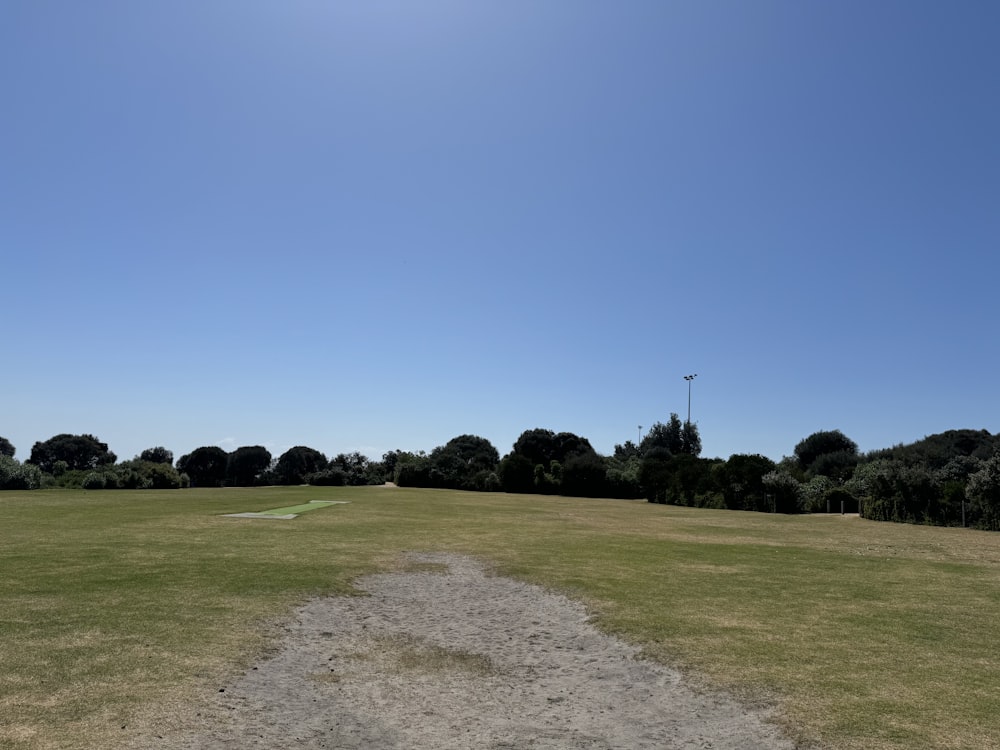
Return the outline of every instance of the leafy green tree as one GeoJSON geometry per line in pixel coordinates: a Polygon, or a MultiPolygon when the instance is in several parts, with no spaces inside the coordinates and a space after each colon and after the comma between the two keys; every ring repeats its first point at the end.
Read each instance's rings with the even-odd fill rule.
{"type": "Polygon", "coordinates": [[[812,473],[820,473],[813,471],[814,465],[819,458],[827,454],[844,454],[857,455],[858,447],[856,443],[847,437],[839,430],[816,432],[805,438],[796,445],[794,452],[803,470],[812,473]]]}
{"type": "Polygon", "coordinates": [[[668,502],[676,504],[696,507],[701,506],[712,493],[715,488],[712,479],[712,471],[715,461],[702,459],[692,454],[685,453],[671,457],[670,468],[672,474],[668,490],[668,502]]]}
{"type": "Polygon", "coordinates": [[[561,492],[565,495],[575,497],[604,497],[608,496],[607,483],[607,465],[605,459],[592,451],[570,455],[562,466],[562,473],[561,492]]]}
{"type": "Polygon", "coordinates": [[[88,482],[88,488],[97,488],[103,480],[103,488],[110,489],[179,489],[182,485],[181,476],[172,464],[142,460],[141,457],[106,468],[99,472],[92,472],[83,479],[88,482]]]}
{"type": "Polygon", "coordinates": [[[533,474],[534,492],[541,494],[558,494],[561,486],[562,474],[562,466],[560,462],[556,460],[551,460],[547,469],[541,464],[535,465],[533,474]]]}
{"type": "Polygon", "coordinates": [[[42,473],[39,467],[31,464],[22,464],[6,453],[0,453],[0,490],[27,490],[40,488],[42,484],[42,473]]]}
{"type": "Polygon", "coordinates": [[[217,446],[203,446],[178,459],[177,466],[178,471],[187,474],[190,478],[191,485],[197,487],[215,487],[222,486],[226,476],[228,461],[228,452],[217,446]]]}
{"type": "Polygon", "coordinates": [[[666,503],[672,477],[671,452],[665,447],[654,446],[646,450],[640,463],[638,474],[638,480],[643,494],[649,502],[666,503]]]}
{"type": "Polygon", "coordinates": [[[168,464],[172,465],[174,461],[174,457],[173,452],[161,446],[146,449],[139,455],[138,459],[145,462],[168,464]]]}
{"type": "Polygon", "coordinates": [[[527,459],[533,467],[537,465],[547,467],[552,460],[558,460],[555,437],[555,433],[551,430],[539,428],[535,428],[522,433],[513,446],[513,452],[527,459]]]}
{"type": "Polygon", "coordinates": [[[430,479],[433,486],[448,488],[477,489],[485,485],[486,481],[485,476],[480,476],[484,471],[486,475],[496,472],[499,456],[497,449],[486,439],[478,436],[465,434],[454,438],[444,445],[436,448],[430,454],[430,479]]]}
{"type": "Polygon", "coordinates": [[[1000,450],[989,459],[985,461],[981,469],[970,476],[967,484],[966,491],[969,502],[969,512],[972,524],[981,528],[991,530],[1000,530],[1000,450]]]}
{"type": "Polygon", "coordinates": [[[846,450],[823,453],[815,458],[809,468],[809,473],[813,475],[820,475],[829,477],[837,482],[842,482],[848,479],[853,473],[855,466],[860,462],[860,457],[857,453],[846,450]]]}
{"type": "Polygon", "coordinates": [[[900,461],[908,465],[922,465],[932,470],[941,469],[953,459],[959,457],[969,457],[983,461],[988,460],[996,450],[1000,450],[1000,434],[992,435],[986,430],[961,429],[947,431],[929,436],[910,444],[900,445],[874,452],[869,455],[870,459],[880,458],[900,461]]]}
{"type": "Polygon", "coordinates": [[[330,460],[328,470],[337,469],[343,473],[344,484],[355,486],[367,485],[376,481],[372,471],[373,467],[368,458],[359,452],[355,451],[347,454],[343,453],[338,454],[330,460]]]}
{"type": "Polygon", "coordinates": [[[404,452],[398,450],[386,452],[383,456],[381,463],[383,471],[383,477],[382,481],[387,482],[394,482],[396,465],[400,456],[404,452]]]}
{"type": "Polygon", "coordinates": [[[667,423],[655,422],[643,438],[638,447],[639,455],[644,455],[654,448],[666,449],[674,456],[684,454],[695,456],[700,455],[702,448],[701,439],[696,423],[690,422],[682,422],[679,416],[675,413],[671,413],[667,423]]]}
{"type": "Polygon", "coordinates": [[[528,458],[512,451],[500,461],[497,472],[503,491],[513,493],[530,493],[534,491],[534,466],[528,458]]]}
{"type": "Polygon", "coordinates": [[[70,470],[86,470],[116,463],[117,457],[108,448],[107,444],[88,434],[75,435],[71,434],[59,434],[43,442],[35,442],[28,462],[37,466],[44,472],[52,474],[56,461],[64,461],[70,470]]]}
{"type": "Polygon", "coordinates": [[[640,459],[642,454],[639,446],[628,439],[624,444],[615,444],[614,449],[613,458],[621,462],[626,462],[633,459],[640,459]]]}
{"type": "Polygon", "coordinates": [[[271,453],[262,446],[241,446],[228,455],[226,477],[227,483],[232,486],[253,486],[270,466],[272,459],[271,453]]]}
{"type": "Polygon", "coordinates": [[[594,452],[593,448],[587,439],[569,432],[554,433],[550,430],[537,428],[523,432],[513,446],[513,452],[523,456],[529,460],[533,466],[542,465],[547,471],[553,460],[562,463],[570,456],[594,452]]]}
{"type": "Polygon", "coordinates": [[[16,450],[14,445],[5,437],[0,437],[0,455],[10,457],[14,457],[16,450]]]}
{"type": "Polygon", "coordinates": [[[307,477],[309,485],[322,486],[344,486],[348,484],[348,477],[346,472],[338,466],[331,464],[325,469],[311,474],[307,477]]]}
{"type": "Polygon", "coordinates": [[[308,477],[312,474],[326,469],[328,461],[325,455],[318,450],[305,446],[294,446],[281,455],[275,467],[275,475],[279,484],[288,485],[296,485],[306,483],[308,477]]]}
{"type": "Polygon", "coordinates": [[[682,428],[681,438],[682,438],[681,452],[695,457],[699,456],[702,450],[702,445],[700,435],[696,423],[690,422],[685,422],[682,428]]]}
{"type": "Polygon", "coordinates": [[[863,517],[874,520],[916,523],[944,523],[941,485],[932,471],[921,465],[908,465],[902,461],[881,459],[860,465],[844,487],[860,500],[860,512],[863,517]]]}
{"type": "Polygon", "coordinates": [[[803,511],[811,513],[822,513],[829,512],[830,508],[827,504],[827,499],[829,491],[836,487],[836,483],[829,477],[822,475],[816,475],[801,485],[801,500],[803,511]]]}
{"type": "Polygon", "coordinates": [[[654,423],[642,440],[639,447],[641,455],[645,455],[654,448],[664,450],[674,455],[684,452],[684,445],[683,426],[677,414],[672,413],[667,424],[659,422],[654,423]]]}
{"type": "Polygon", "coordinates": [[[430,476],[431,463],[429,457],[422,451],[417,453],[402,451],[396,451],[394,481],[400,487],[432,487],[430,476]]]}
{"type": "Polygon", "coordinates": [[[779,469],[775,469],[763,475],[761,479],[766,495],[771,499],[775,513],[798,513],[801,509],[801,499],[802,493],[800,483],[790,474],[779,469]]]}
{"type": "Polygon", "coordinates": [[[966,483],[970,476],[983,468],[985,461],[971,455],[960,455],[952,458],[942,467],[935,472],[938,479],[942,482],[957,482],[966,483]]]}
{"type": "Polygon", "coordinates": [[[731,509],[761,511],[771,510],[765,496],[764,476],[775,469],[776,464],[768,458],[758,454],[734,454],[727,460],[722,471],[723,486],[722,484],[723,496],[726,506],[731,509]]]}
{"type": "Polygon", "coordinates": [[[605,480],[609,497],[630,499],[642,497],[642,491],[639,481],[639,472],[641,461],[638,455],[638,445],[632,444],[636,450],[628,458],[623,460],[617,456],[613,456],[605,460],[607,467],[605,480]]]}

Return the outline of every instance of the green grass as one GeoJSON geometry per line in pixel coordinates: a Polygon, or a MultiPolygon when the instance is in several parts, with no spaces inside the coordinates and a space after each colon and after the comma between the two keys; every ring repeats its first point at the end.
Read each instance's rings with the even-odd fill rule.
{"type": "MultiPolygon", "coordinates": [[[[847,517],[790,517],[689,509],[630,502],[398,489],[294,487],[222,490],[0,493],[0,748],[111,748],[130,739],[144,722],[160,721],[254,659],[279,635],[278,622],[308,596],[351,593],[351,580],[364,573],[392,567],[403,550],[447,550],[479,555],[503,572],[556,589],[589,603],[601,627],[639,644],[651,657],[687,668],[703,684],[774,702],[783,723],[798,739],[836,749],[1000,748],[1000,534],[869,522],[847,517]],[[289,524],[220,517],[224,513],[305,504],[314,499],[351,501],[333,512],[308,514],[289,524]]],[[[418,654],[420,663],[445,656],[418,654]]]]}
{"type": "Polygon", "coordinates": [[[317,500],[311,502],[297,505],[260,511],[255,511],[259,515],[272,515],[276,516],[291,515],[296,515],[328,507],[337,503],[337,501],[321,501],[317,500]]]}

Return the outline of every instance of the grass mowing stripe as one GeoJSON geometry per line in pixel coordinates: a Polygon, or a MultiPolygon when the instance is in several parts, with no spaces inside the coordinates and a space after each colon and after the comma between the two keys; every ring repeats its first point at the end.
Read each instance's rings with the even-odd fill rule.
{"type": "Polygon", "coordinates": [[[315,510],[332,505],[341,503],[343,501],[313,501],[309,503],[267,510],[257,512],[261,514],[272,515],[278,515],[299,514],[315,510]]]}

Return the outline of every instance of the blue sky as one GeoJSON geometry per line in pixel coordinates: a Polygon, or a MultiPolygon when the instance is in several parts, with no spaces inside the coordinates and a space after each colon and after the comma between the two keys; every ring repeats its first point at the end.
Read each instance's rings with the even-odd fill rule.
{"type": "Polygon", "coordinates": [[[0,383],[0,430],[26,459],[33,443],[63,432],[95,434],[123,459],[160,444],[180,455],[203,445],[266,445],[275,455],[300,443],[328,453],[431,449],[462,433],[481,434],[505,454],[522,431],[537,427],[583,434],[603,454],[674,412],[687,417],[688,373],[695,373],[691,407],[708,457],[757,452],[778,459],[817,429],[841,429],[867,452],[957,427],[1000,431],[997,284],[1000,268],[1000,46],[1000,5],[994,2],[740,0],[423,2],[174,2],[7,0],[0,9],[0,237],[4,322],[0,383]]]}

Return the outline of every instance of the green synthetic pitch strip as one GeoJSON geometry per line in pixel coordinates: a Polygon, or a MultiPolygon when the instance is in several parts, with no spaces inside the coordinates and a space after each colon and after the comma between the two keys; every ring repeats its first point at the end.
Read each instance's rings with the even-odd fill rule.
{"type": "Polygon", "coordinates": [[[230,514],[224,514],[228,517],[253,518],[261,518],[285,520],[291,520],[303,513],[338,504],[347,504],[347,501],[311,501],[309,503],[255,512],[250,512],[230,514]]]}

